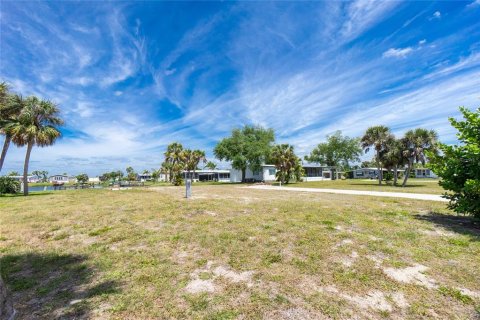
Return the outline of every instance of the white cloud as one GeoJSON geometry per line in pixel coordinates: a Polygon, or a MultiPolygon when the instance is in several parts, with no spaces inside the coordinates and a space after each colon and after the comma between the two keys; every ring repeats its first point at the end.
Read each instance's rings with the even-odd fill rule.
{"type": "Polygon", "coordinates": [[[114,92],[114,95],[117,96],[121,96],[123,93],[124,92],[118,90],[114,92]]]}
{"type": "Polygon", "coordinates": [[[390,58],[388,57],[404,58],[413,51],[413,48],[411,47],[407,47],[405,48],[391,48],[386,51],[383,53],[383,57],[390,58]]]}
{"type": "Polygon", "coordinates": [[[440,11],[436,11],[433,13],[433,17],[431,18],[436,19],[440,19],[441,17],[442,16],[440,11]]]}

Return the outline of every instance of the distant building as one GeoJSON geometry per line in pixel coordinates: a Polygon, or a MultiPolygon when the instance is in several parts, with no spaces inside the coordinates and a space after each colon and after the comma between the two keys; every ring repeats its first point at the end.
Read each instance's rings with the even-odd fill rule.
{"type": "MultiPolygon", "coordinates": [[[[302,163],[305,173],[305,177],[302,177],[303,181],[311,181],[332,180],[336,178],[336,168],[329,166],[323,166],[319,164],[313,163],[302,163]]],[[[246,181],[257,182],[272,182],[276,181],[276,174],[277,170],[275,166],[267,164],[261,167],[261,170],[257,171],[252,171],[251,169],[247,168],[245,177],[246,181]]],[[[241,170],[231,169],[230,182],[241,182],[242,174],[241,170]]]]}
{"type": "Polygon", "coordinates": [[[98,183],[100,182],[100,178],[98,177],[89,177],[88,182],[93,183],[98,183]]]}
{"type": "MultiPolygon", "coordinates": [[[[260,170],[253,171],[249,168],[246,169],[245,176],[245,180],[248,182],[272,182],[276,180],[275,173],[276,175],[276,169],[274,165],[270,165],[266,164],[267,165],[262,165],[260,170]]],[[[230,182],[242,182],[242,171],[235,169],[230,169],[230,182]]]]}
{"type": "Polygon", "coordinates": [[[189,175],[193,180],[194,181],[207,182],[205,181],[227,182],[231,182],[231,171],[229,170],[222,170],[217,169],[213,170],[196,170],[194,174],[193,171],[188,172],[184,170],[184,178],[185,178],[189,175]]]}
{"type": "Polygon", "coordinates": [[[331,166],[323,166],[319,164],[313,163],[302,163],[302,166],[305,172],[305,177],[304,175],[303,180],[307,182],[312,181],[332,180],[336,178],[336,168],[331,166]]]}
{"type": "Polygon", "coordinates": [[[438,178],[438,176],[431,170],[427,168],[418,168],[413,170],[416,178],[438,178]]]}
{"type": "MultiPolygon", "coordinates": [[[[353,178],[356,179],[362,179],[360,178],[367,179],[378,179],[378,176],[379,172],[378,168],[373,168],[369,167],[371,168],[361,168],[353,170],[353,178]]],[[[390,171],[386,169],[382,169],[383,177],[390,171]]],[[[401,169],[397,169],[399,174],[404,172],[406,170],[401,169]]]]}
{"type": "Polygon", "coordinates": [[[54,175],[49,177],[49,182],[50,182],[54,184],[62,184],[69,183],[70,181],[70,179],[68,175],[54,175]]]}
{"type": "MultiPolygon", "coordinates": [[[[28,183],[36,183],[40,181],[37,176],[28,175],[27,178],[28,183]]],[[[21,182],[23,181],[23,176],[9,176],[9,177],[21,182]]]]}

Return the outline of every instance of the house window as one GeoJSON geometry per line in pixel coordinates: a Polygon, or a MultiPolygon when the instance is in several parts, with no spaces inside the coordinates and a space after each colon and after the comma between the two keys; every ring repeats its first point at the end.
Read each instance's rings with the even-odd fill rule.
{"type": "Polygon", "coordinates": [[[256,176],[260,175],[260,172],[258,171],[254,171],[252,172],[254,176],[256,176]]]}
{"type": "Polygon", "coordinates": [[[277,170],[273,169],[269,169],[268,171],[270,176],[275,175],[276,172],[275,171],[277,170]]]}

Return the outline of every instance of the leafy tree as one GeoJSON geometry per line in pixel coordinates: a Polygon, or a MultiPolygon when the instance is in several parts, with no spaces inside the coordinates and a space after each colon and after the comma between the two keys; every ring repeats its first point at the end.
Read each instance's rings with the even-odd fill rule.
{"type": "Polygon", "coordinates": [[[83,184],[88,182],[89,180],[89,178],[87,174],[83,173],[84,174],[80,174],[76,176],[77,182],[83,184]]]}
{"type": "Polygon", "coordinates": [[[304,173],[300,158],[295,155],[294,151],[294,147],[288,144],[280,144],[273,147],[271,154],[271,158],[277,170],[276,176],[280,184],[285,183],[289,183],[293,179],[300,181],[304,173]]]}
{"type": "Polygon", "coordinates": [[[307,161],[320,163],[329,166],[339,167],[345,170],[350,168],[349,163],[353,161],[360,161],[360,157],[362,154],[362,149],[360,146],[358,138],[351,138],[347,136],[343,136],[341,131],[336,131],[335,134],[326,137],[328,141],[318,144],[316,148],[312,150],[309,156],[304,156],[307,161]]]}
{"type": "Polygon", "coordinates": [[[30,97],[25,100],[25,105],[19,115],[18,120],[13,123],[8,124],[5,129],[6,134],[10,134],[14,143],[18,146],[27,146],[27,150],[25,158],[23,177],[24,187],[24,195],[28,195],[28,167],[31,153],[33,146],[43,147],[52,145],[61,135],[58,126],[62,125],[63,121],[59,116],[60,111],[57,105],[49,101],[41,100],[36,97],[30,97]]]}
{"type": "Polygon", "coordinates": [[[15,171],[12,171],[8,173],[7,176],[19,176],[20,175],[19,172],[15,171]]]}
{"type": "Polygon", "coordinates": [[[220,160],[224,160],[231,161],[233,169],[241,170],[242,174],[242,182],[245,181],[247,166],[253,171],[260,170],[262,165],[269,157],[273,143],[275,139],[273,129],[266,129],[259,126],[245,126],[242,128],[237,128],[232,130],[231,136],[223,139],[218,143],[214,149],[214,155],[220,160]]]}
{"type": "Polygon", "coordinates": [[[390,129],[388,127],[380,125],[381,126],[375,126],[368,128],[364,135],[361,139],[361,146],[367,153],[372,146],[375,150],[375,159],[377,163],[379,186],[382,182],[382,170],[381,163],[380,154],[385,151],[388,142],[391,137],[390,129]]]}
{"type": "Polygon", "coordinates": [[[10,177],[0,177],[0,194],[14,194],[20,191],[20,182],[10,177]]]}
{"type": "Polygon", "coordinates": [[[404,148],[403,155],[407,161],[407,167],[406,171],[404,175],[404,179],[402,187],[405,187],[414,163],[414,162],[421,163],[425,165],[426,160],[426,156],[425,152],[428,151],[431,153],[435,153],[437,149],[438,139],[438,134],[433,130],[429,130],[421,128],[416,129],[407,131],[402,139],[403,147],[404,148]]]}
{"type": "Polygon", "coordinates": [[[446,190],[454,192],[443,196],[450,200],[449,207],[459,213],[468,213],[480,219],[480,107],[475,111],[471,111],[461,106],[460,110],[464,117],[464,121],[459,121],[452,118],[449,119],[450,123],[458,130],[457,136],[462,145],[453,145],[439,144],[439,148],[442,154],[437,154],[434,152],[427,152],[430,161],[429,166],[442,180],[438,183],[446,190]]]}
{"type": "Polygon", "coordinates": [[[12,126],[18,121],[18,117],[25,104],[24,100],[21,96],[10,93],[8,85],[3,81],[0,85],[0,134],[4,135],[5,137],[1,155],[0,156],[0,171],[2,170],[5,158],[9,147],[11,142],[12,137],[11,133],[7,131],[7,128],[12,126]]]}
{"type": "Polygon", "coordinates": [[[150,173],[151,172],[147,169],[146,168],[143,172],[143,175],[149,175],[150,173]]]}
{"type": "Polygon", "coordinates": [[[213,162],[212,161],[208,161],[206,165],[205,164],[205,168],[210,169],[208,170],[213,170],[217,169],[217,165],[213,162]]]}

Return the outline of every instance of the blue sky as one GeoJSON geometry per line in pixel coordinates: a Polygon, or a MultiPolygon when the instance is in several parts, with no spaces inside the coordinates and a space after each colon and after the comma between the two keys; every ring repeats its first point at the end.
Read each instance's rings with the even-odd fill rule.
{"type": "MultiPolygon", "coordinates": [[[[211,157],[213,146],[233,128],[247,124],[257,124],[275,129],[278,142],[292,143],[300,155],[306,154],[327,135],[339,130],[350,136],[360,136],[369,125],[388,124],[396,135],[418,126],[437,130],[443,142],[455,143],[455,132],[448,123],[448,116],[458,116],[458,106],[463,105],[473,109],[480,105],[480,1],[403,2],[362,0],[350,2],[83,2],[26,2],[2,1],[0,11],[0,78],[9,82],[14,90],[25,95],[33,94],[55,101],[60,105],[66,122],[62,139],[52,147],[33,150],[31,170],[48,170],[51,174],[87,172],[91,175],[132,165],[137,171],[159,167],[165,147],[170,142],[179,141],[186,147],[204,149],[211,157]]],[[[6,159],[5,172],[21,169],[25,150],[12,147],[6,159]]]]}

